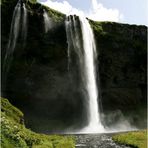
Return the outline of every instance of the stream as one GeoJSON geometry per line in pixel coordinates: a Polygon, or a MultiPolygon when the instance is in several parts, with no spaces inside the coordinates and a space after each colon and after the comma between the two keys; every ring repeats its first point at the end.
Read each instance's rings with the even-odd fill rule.
{"type": "Polygon", "coordinates": [[[102,134],[91,134],[87,135],[89,134],[85,135],[85,134],[83,135],[75,135],[76,139],[76,146],[74,147],[79,148],[130,148],[130,147],[123,145],[116,144],[112,139],[110,135],[102,134]]]}

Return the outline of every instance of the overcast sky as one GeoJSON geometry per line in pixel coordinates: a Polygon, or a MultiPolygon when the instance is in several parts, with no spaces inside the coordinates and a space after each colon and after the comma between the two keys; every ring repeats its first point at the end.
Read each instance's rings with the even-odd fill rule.
{"type": "Polygon", "coordinates": [[[60,11],[68,15],[71,14],[77,14],[84,15],[89,18],[98,21],[112,21],[124,23],[134,24],[147,25],[148,27],[148,0],[38,0],[38,2],[42,2],[41,3],[59,11],[60,11]]]}

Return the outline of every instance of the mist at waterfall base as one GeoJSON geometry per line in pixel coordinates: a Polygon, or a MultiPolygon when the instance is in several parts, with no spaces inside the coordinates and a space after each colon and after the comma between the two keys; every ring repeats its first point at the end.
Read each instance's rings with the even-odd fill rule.
{"type": "MultiPolygon", "coordinates": [[[[6,95],[6,97],[15,99],[11,101],[24,112],[25,116],[26,125],[34,131],[46,133],[95,133],[110,132],[130,130],[135,129],[135,128],[131,126],[130,118],[125,118],[121,111],[115,111],[107,114],[103,111],[101,109],[99,89],[102,89],[97,87],[99,82],[98,74],[96,77],[96,71],[95,62],[97,62],[95,58],[97,55],[95,49],[95,44],[92,31],[87,20],[84,18],[73,16],[69,16],[64,22],[64,24],[57,24],[58,27],[48,27],[48,25],[53,24],[54,21],[50,18],[48,19],[47,13],[43,10],[43,22],[34,22],[35,24],[40,23],[42,27],[40,31],[44,34],[42,42],[33,42],[38,40],[39,36],[31,36],[31,30],[33,33],[33,29],[28,23],[28,30],[23,29],[21,30],[26,30],[25,33],[28,31],[28,35],[25,44],[25,49],[28,53],[24,53],[27,62],[25,64],[30,66],[30,69],[23,75],[20,70],[18,76],[20,76],[20,72],[23,76],[10,81],[14,85],[18,83],[21,87],[19,92],[12,92],[6,95]],[[63,55],[67,58],[57,63],[56,58],[59,59],[62,57],[55,57],[56,53],[55,49],[59,49],[63,50],[63,55]],[[38,60],[42,62],[39,55],[45,53],[43,56],[46,60],[44,60],[43,64],[33,64],[38,60]],[[31,51],[30,44],[31,42],[39,50],[31,51]],[[70,22],[69,26],[65,26],[65,21],[67,22],[68,18],[70,22]],[[58,44],[63,46],[64,48],[68,48],[65,52],[58,44]],[[62,30],[62,36],[58,35],[60,30],[62,30]],[[48,55],[46,53],[48,48],[50,48],[48,55]],[[35,55],[38,58],[31,58],[35,55]],[[55,59],[55,62],[54,62],[50,59],[55,59]],[[90,51],[89,55],[86,54],[90,51]],[[63,36],[69,36],[66,38],[63,36]],[[64,66],[64,69],[60,68],[64,66]],[[37,84],[35,83],[37,78],[37,84]],[[61,40],[62,37],[65,38],[61,40]],[[80,26],[82,27],[75,27],[80,26]]],[[[12,23],[12,30],[15,31],[15,23],[12,23]]],[[[27,19],[31,20],[33,16],[29,15],[27,19]]],[[[13,39],[12,35],[10,35],[11,43],[13,39]]],[[[24,20],[25,23],[32,22],[24,20]]],[[[11,50],[14,52],[15,46],[11,50]]],[[[7,86],[11,88],[11,83],[7,86]]],[[[14,69],[10,68],[11,72],[14,69]]],[[[15,16],[13,20],[17,19],[15,16]]]]}

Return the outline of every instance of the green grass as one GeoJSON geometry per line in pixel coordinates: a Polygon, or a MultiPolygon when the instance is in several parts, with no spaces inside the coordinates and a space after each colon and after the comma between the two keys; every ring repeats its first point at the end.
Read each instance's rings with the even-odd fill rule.
{"type": "Polygon", "coordinates": [[[75,146],[74,138],[72,137],[60,136],[56,135],[48,136],[50,135],[38,134],[34,132],[33,132],[25,127],[23,120],[23,113],[18,109],[12,105],[11,105],[7,99],[1,99],[1,110],[2,108],[1,117],[1,138],[2,136],[1,142],[2,148],[45,148],[74,148],[75,146]]]}
{"type": "Polygon", "coordinates": [[[118,143],[121,144],[127,145],[135,148],[147,148],[147,131],[145,130],[141,131],[131,132],[126,133],[118,134],[114,136],[113,135],[113,140],[118,143]]]}

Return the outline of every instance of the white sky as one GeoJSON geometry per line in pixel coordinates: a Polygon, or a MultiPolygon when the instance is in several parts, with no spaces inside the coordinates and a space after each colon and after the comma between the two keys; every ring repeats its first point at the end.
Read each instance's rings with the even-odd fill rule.
{"type": "Polygon", "coordinates": [[[52,8],[68,15],[71,14],[79,14],[84,15],[89,18],[93,20],[100,21],[112,21],[124,23],[135,24],[148,25],[147,10],[147,4],[148,4],[147,0],[39,0],[37,1],[52,8]]]}

